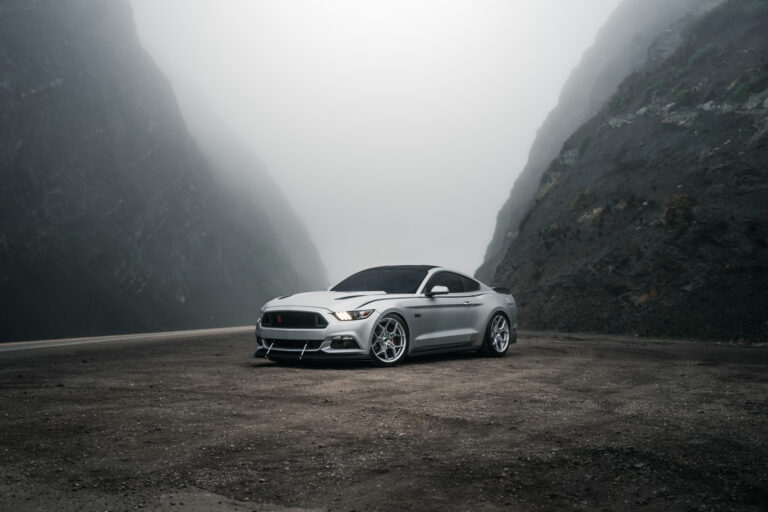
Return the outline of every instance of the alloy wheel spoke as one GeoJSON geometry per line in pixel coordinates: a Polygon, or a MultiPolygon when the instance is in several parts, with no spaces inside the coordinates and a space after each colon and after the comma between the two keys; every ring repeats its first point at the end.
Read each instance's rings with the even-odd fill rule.
{"type": "Polygon", "coordinates": [[[506,318],[501,315],[497,315],[493,320],[491,324],[491,344],[493,349],[497,352],[503,352],[507,348],[509,340],[509,329],[506,318]]]}
{"type": "Polygon", "coordinates": [[[396,319],[390,317],[381,321],[375,326],[373,334],[372,349],[374,355],[383,362],[388,363],[394,362],[402,356],[406,345],[405,341],[406,337],[403,327],[396,319]]]}

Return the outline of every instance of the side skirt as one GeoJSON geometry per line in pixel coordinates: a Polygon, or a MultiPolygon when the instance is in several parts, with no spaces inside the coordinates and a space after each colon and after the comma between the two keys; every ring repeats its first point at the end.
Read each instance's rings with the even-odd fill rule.
{"type": "Polygon", "coordinates": [[[478,347],[463,343],[459,344],[455,344],[425,348],[409,353],[407,357],[416,357],[436,354],[466,352],[478,350],[478,347]]]}

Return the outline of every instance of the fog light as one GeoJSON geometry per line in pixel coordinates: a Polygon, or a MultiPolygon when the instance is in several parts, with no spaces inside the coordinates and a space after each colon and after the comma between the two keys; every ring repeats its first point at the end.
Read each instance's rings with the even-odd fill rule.
{"type": "Polygon", "coordinates": [[[336,336],[332,338],[331,347],[333,349],[358,349],[359,347],[354,337],[352,336],[336,336]]]}

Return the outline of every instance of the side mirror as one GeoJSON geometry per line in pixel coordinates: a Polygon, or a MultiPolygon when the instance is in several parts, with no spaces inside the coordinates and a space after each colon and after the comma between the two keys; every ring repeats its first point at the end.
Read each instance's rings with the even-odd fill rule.
{"type": "Polygon", "coordinates": [[[439,285],[435,285],[437,286],[432,287],[432,289],[426,293],[426,296],[431,297],[435,296],[436,295],[444,295],[449,293],[449,291],[448,287],[439,285]]]}

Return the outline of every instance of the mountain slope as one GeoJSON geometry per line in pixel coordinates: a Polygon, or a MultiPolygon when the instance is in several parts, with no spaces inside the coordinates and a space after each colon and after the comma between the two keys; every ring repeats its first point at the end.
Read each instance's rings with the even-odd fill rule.
{"type": "Polygon", "coordinates": [[[290,265],[280,242],[259,206],[231,193],[213,179],[208,164],[187,132],[169,85],[139,45],[128,2],[90,0],[17,0],[0,6],[0,252],[0,308],[3,312],[0,340],[40,338],[201,327],[252,323],[260,302],[274,296],[324,285],[322,276],[299,275],[290,265]]]}
{"type": "Polygon", "coordinates": [[[326,288],[328,280],[326,271],[313,240],[301,220],[289,205],[285,196],[269,174],[266,167],[248,147],[247,143],[230,130],[227,125],[206,107],[208,103],[203,100],[201,95],[196,96],[188,91],[179,91],[178,95],[184,119],[190,132],[197,142],[217,180],[228,190],[245,201],[251,203],[261,211],[279,238],[279,248],[288,260],[292,268],[301,275],[314,277],[314,288],[326,288]]]}
{"type": "Polygon", "coordinates": [[[498,214],[495,232],[486,252],[483,263],[475,274],[479,279],[490,282],[494,271],[518,233],[518,227],[530,204],[543,174],[553,159],[557,157],[564,142],[578,127],[598,113],[624,79],[648,61],[662,60],[671,54],[680,43],[679,27],[688,20],[701,15],[719,4],[723,0],[625,0],[616,10],[598,34],[594,45],[584,55],[581,62],[573,71],[561,93],[557,107],[551,112],[538,132],[530,151],[528,162],[516,181],[508,199],[498,214]]]}
{"type": "Polygon", "coordinates": [[[558,158],[547,168],[517,234],[494,273],[494,282],[513,288],[521,303],[521,319],[525,327],[722,339],[764,339],[768,334],[768,310],[765,306],[768,283],[768,1],[731,0],[699,20],[681,27],[681,44],[671,57],[661,62],[650,62],[626,81],[599,114],[581,127],[566,141],[558,158]]]}

